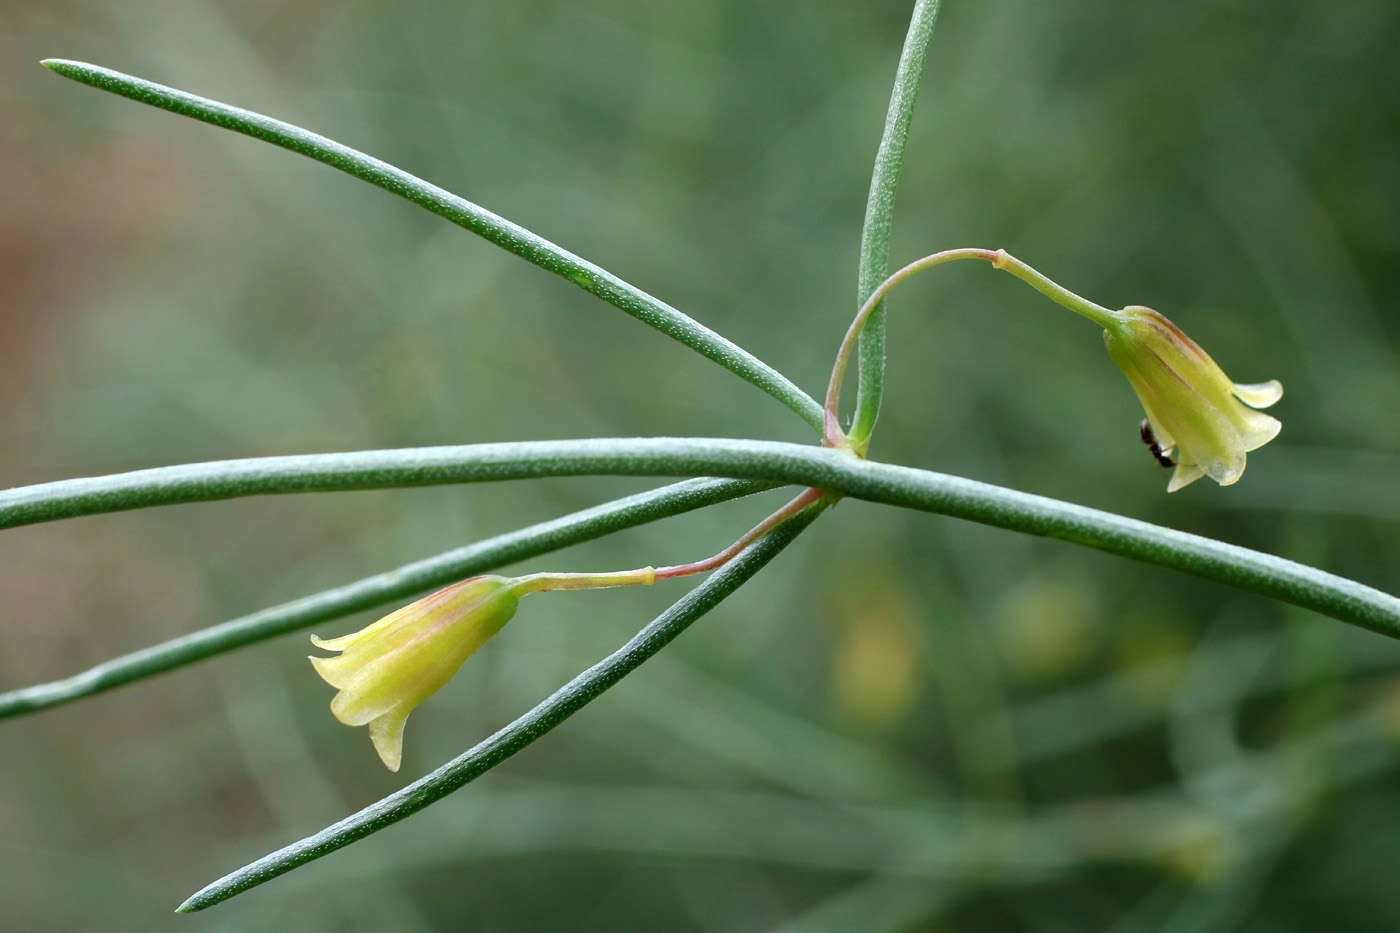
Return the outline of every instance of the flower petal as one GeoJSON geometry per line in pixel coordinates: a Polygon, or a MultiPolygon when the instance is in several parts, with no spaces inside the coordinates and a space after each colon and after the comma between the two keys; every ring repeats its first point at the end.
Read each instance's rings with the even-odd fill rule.
{"type": "Polygon", "coordinates": [[[339,691],[329,705],[336,718],[349,726],[369,725],[371,738],[383,762],[392,770],[398,770],[405,719],[420,702],[444,686],[467,658],[506,623],[514,613],[519,597],[516,578],[485,576],[452,585],[391,614],[356,633],[333,639],[312,638],[317,646],[342,652],[338,657],[310,659],[317,673],[339,691]]]}
{"type": "Polygon", "coordinates": [[[1179,490],[1205,475],[1205,472],[1193,463],[1185,462],[1179,462],[1167,488],[1168,493],[1179,490]]]}
{"type": "Polygon", "coordinates": [[[1264,445],[1277,436],[1281,429],[1281,422],[1261,412],[1244,409],[1247,414],[1244,419],[1246,426],[1241,433],[1242,440],[1246,451],[1254,450],[1264,445]]]}
{"type": "Polygon", "coordinates": [[[362,635],[361,631],[330,639],[322,639],[318,636],[313,634],[310,639],[315,647],[332,651],[342,651],[362,635]]]}
{"type": "Polygon", "coordinates": [[[1107,343],[1110,355],[1124,372],[1148,415],[1159,444],[1164,450],[1169,448],[1162,438],[1172,439],[1176,448],[1178,463],[1192,463],[1201,471],[1174,483],[1179,489],[1204,473],[1219,482],[1231,476],[1237,477],[1243,466],[1245,450],[1240,442],[1239,431],[1221,411],[1209,402],[1192,382],[1182,376],[1151,348],[1140,349],[1121,339],[1110,339],[1107,343]]]}
{"type": "Polygon", "coordinates": [[[347,662],[345,658],[324,658],[310,655],[309,659],[319,676],[329,684],[338,689],[343,689],[353,678],[358,670],[359,665],[347,662]]]}
{"type": "Polygon", "coordinates": [[[352,725],[364,725],[400,706],[410,709],[446,684],[478,645],[469,630],[465,633],[451,625],[453,619],[432,631],[418,636],[381,656],[362,661],[354,674],[331,702],[332,712],[343,722],[352,725]]]}
{"type": "Polygon", "coordinates": [[[399,703],[399,698],[383,689],[355,689],[353,679],[351,685],[344,688],[332,698],[330,705],[331,712],[341,723],[351,726],[359,726],[366,725],[390,711],[399,703]]]}
{"type": "Polygon", "coordinates": [[[399,770],[401,763],[404,728],[409,711],[394,710],[370,722],[368,730],[373,744],[382,761],[390,771],[395,772],[399,770]]]}
{"type": "Polygon", "coordinates": [[[1283,395],[1283,388],[1279,380],[1270,380],[1269,382],[1257,384],[1233,384],[1233,394],[1242,401],[1256,409],[1269,407],[1278,401],[1283,395]]]}

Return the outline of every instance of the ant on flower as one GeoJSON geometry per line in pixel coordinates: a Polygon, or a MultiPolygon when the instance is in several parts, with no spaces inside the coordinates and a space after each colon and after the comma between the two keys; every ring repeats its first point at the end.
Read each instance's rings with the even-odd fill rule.
{"type": "Polygon", "coordinates": [[[1156,438],[1148,419],[1144,418],[1140,423],[1140,433],[1143,443],[1148,445],[1151,454],[1163,468],[1174,468],[1177,464],[1176,460],[1163,450],[1156,438]]]}

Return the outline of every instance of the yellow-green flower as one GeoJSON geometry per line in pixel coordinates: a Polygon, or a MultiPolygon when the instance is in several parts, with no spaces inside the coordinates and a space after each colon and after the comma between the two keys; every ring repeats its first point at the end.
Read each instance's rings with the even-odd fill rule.
{"type": "Polygon", "coordinates": [[[1234,384],[1207,354],[1165,316],[1147,307],[1133,306],[1111,314],[1103,335],[1111,358],[1126,375],[1146,412],[1153,436],[1164,455],[1175,449],[1176,470],[1167,488],[1170,493],[1206,475],[1225,486],[1237,482],[1246,467],[1246,452],[1260,447],[1278,434],[1281,422],[1255,409],[1271,406],[1284,392],[1278,380],[1252,385],[1234,384]]]}
{"type": "Polygon", "coordinates": [[[519,602],[521,578],[479,576],[450,586],[409,605],[352,634],[328,640],[311,637],[317,647],[342,653],[336,658],[310,658],[319,676],[340,691],[331,702],[332,713],[343,723],[354,726],[368,725],[372,742],[384,764],[393,772],[400,767],[404,727],[407,716],[419,703],[446,684],[466,659],[511,619],[519,602]]]}

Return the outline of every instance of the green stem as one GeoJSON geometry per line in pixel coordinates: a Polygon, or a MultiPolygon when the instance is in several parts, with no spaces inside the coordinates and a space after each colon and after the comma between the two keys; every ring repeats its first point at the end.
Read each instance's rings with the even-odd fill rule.
{"type": "Polygon", "coordinates": [[[716,475],[804,485],[840,495],[953,516],[1026,533],[1051,537],[1160,565],[1276,598],[1394,637],[1400,637],[1400,599],[1366,586],[1282,558],[1112,514],[954,476],[862,460],[845,451],[779,442],[704,438],[630,438],[511,443],[264,458],[159,468],[101,478],[70,480],[0,492],[0,528],[75,516],[181,502],[204,501],[259,494],[362,489],[574,475],[716,475]]]}
{"type": "Polygon", "coordinates": [[[1119,316],[1114,312],[1065,289],[1042,274],[1009,254],[1004,250],[996,250],[993,267],[1009,272],[1031,285],[1039,291],[1059,304],[1093,321],[1106,329],[1115,329],[1122,325],[1119,316]]]}
{"type": "Polygon", "coordinates": [[[249,645],[356,612],[376,608],[483,572],[635,526],[768,489],[774,484],[722,479],[693,479],[612,502],[485,540],[329,590],[179,637],[108,661],[64,679],[0,694],[0,719],[40,711],[188,665],[249,645]]]}
{"type": "Polygon", "coordinates": [[[202,889],[180,906],[179,912],[200,911],[396,823],[471,782],[549,732],[631,672],[754,575],[804,530],[826,505],[821,502],[767,534],[652,621],[613,654],[579,675],[529,712],[451,762],[397,792],[318,833],[290,845],[232,873],[202,889]]]}
{"type": "MultiPolygon", "coordinates": [[[[940,6],[939,0],[917,0],[897,70],[883,133],[875,161],[862,236],[858,280],[858,302],[863,303],[886,276],[895,198],[904,151],[928,48],[940,6]]],[[[877,419],[882,397],[885,349],[883,313],[877,306],[860,340],[858,397],[851,435],[857,446],[864,450],[877,419]]]]}
{"type": "Polygon", "coordinates": [[[680,578],[713,571],[722,567],[738,556],[753,542],[823,498],[825,494],[820,490],[808,488],[781,508],[773,513],[729,546],[711,557],[690,563],[656,568],[649,566],[631,570],[606,573],[543,573],[521,578],[519,593],[605,588],[618,586],[651,585],[659,581],[680,578]]]}
{"type": "Polygon", "coordinates": [[[53,59],[42,63],[60,75],[121,96],[256,138],[311,158],[398,195],[569,281],[723,366],[792,409],[819,432],[823,429],[820,405],[787,378],[745,350],[649,294],[543,238],[475,204],[393,166],[344,145],[291,124],[91,64],[53,59]]]}
{"type": "Polygon", "coordinates": [[[649,566],[625,571],[603,572],[543,572],[519,578],[515,590],[518,595],[523,596],[531,593],[595,589],[654,584],[658,580],[655,568],[649,566]]]}
{"type": "Polygon", "coordinates": [[[655,569],[655,580],[662,580],[683,577],[712,571],[726,564],[756,540],[822,498],[825,494],[820,490],[808,488],[723,550],[709,558],[686,564],[663,567],[655,569]]]}

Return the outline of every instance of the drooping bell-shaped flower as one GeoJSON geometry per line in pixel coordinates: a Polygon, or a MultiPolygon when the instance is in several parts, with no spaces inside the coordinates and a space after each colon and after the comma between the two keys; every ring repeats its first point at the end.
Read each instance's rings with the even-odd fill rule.
{"type": "MultiPolygon", "coordinates": [[[[356,633],[328,640],[311,636],[316,647],[341,653],[335,658],[310,657],[319,676],[339,690],[330,708],[339,721],[351,726],[368,725],[370,737],[383,763],[394,772],[400,767],[405,722],[410,712],[422,701],[445,685],[465,661],[514,616],[520,598],[529,593],[652,584],[659,572],[650,566],[628,571],[604,573],[540,573],[519,577],[483,575],[453,584],[388,615],[356,633]]],[[[672,577],[695,571],[678,567],[666,569],[672,577]]]]}
{"type": "Polygon", "coordinates": [[[1225,486],[1236,482],[1245,470],[1246,454],[1273,439],[1281,428],[1280,421],[1255,409],[1267,407],[1282,397],[1282,385],[1276,380],[1256,385],[1234,384],[1207,354],[1163,314],[1145,307],[1133,306],[1111,313],[1103,336],[1110,356],[1128,378],[1146,412],[1151,431],[1162,456],[1173,454],[1177,468],[1167,488],[1170,493],[1206,475],[1225,486]]]}
{"type": "Polygon", "coordinates": [[[393,772],[400,767],[405,719],[416,706],[447,683],[466,659],[506,624],[516,612],[522,579],[487,575],[456,583],[413,603],[352,634],[328,640],[311,637],[318,648],[340,652],[339,657],[310,659],[320,677],[340,690],[331,703],[332,713],[343,723],[354,726],[368,725],[372,742],[383,763],[393,772]]]}

